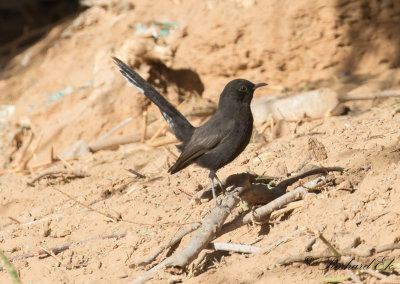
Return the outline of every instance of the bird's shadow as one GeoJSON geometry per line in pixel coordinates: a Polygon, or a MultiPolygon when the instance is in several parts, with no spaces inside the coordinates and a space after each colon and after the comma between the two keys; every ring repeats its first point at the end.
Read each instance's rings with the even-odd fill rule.
{"type": "MultiPolygon", "coordinates": [[[[229,176],[225,181],[227,186],[238,183],[238,180],[243,180],[243,175],[248,175],[249,181],[251,185],[251,190],[241,195],[243,199],[245,194],[252,193],[248,196],[245,197],[248,201],[250,196],[254,203],[261,203],[264,205],[287,193],[287,189],[288,187],[301,179],[308,177],[310,178],[318,174],[326,174],[328,170],[333,171],[343,171],[343,168],[337,167],[331,168],[316,168],[292,177],[289,177],[279,182],[277,185],[270,189],[265,182],[270,180],[270,178],[267,180],[256,175],[246,174],[238,174],[229,176]],[[260,202],[255,202],[256,201],[262,201],[260,202]]],[[[251,211],[248,208],[247,212],[242,212],[240,216],[231,221],[226,223],[218,233],[217,237],[237,229],[243,225],[242,218],[251,211]]],[[[270,228],[274,224],[266,223],[261,225],[260,235],[268,234],[270,228]]],[[[289,211],[280,218],[284,220],[289,218],[292,211],[289,211]]]]}
{"type": "Polygon", "coordinates": [[[148,62],[151,67],[150,72],[150,76],[148,80],[150,84],[158,88],[162,89],[164,93],[168,93],[167,92],[168,85],[172,83],[176,85],[179,96],[183,96],[188,93],[192,94],[193,93],[200,95],[204,92],[204,85],[201,80],[199,75],[194,71],[190,69],[173,69],[169,68],[161,62],[148,62]]]}

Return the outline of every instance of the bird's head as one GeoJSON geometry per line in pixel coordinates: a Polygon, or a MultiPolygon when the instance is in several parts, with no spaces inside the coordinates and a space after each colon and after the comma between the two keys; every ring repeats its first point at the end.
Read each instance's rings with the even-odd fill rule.
{"type": "Polygon", "coordinates": [[[254,92],[257,88],[268,85],[265,83],[261,83],[255,84],[247,80],[243,79],[236,79],[229,82],[225,87],[221,95],[220,100],[220,104],[226,101],[235,101],[240,102],[246,104],[250,104],[251,100],[252,100],[254,92]]]}

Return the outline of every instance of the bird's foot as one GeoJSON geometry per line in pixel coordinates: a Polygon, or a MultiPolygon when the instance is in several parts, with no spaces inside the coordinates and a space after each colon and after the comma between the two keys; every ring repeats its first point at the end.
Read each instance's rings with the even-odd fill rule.
{"type": "Polygon", "coordinates": [[[221,187],[222,193],[224,196],[226,193],[226,189],[224,185],[221,180],[220,180],[216,174],[214,175],[220,187],[221,187]]]}

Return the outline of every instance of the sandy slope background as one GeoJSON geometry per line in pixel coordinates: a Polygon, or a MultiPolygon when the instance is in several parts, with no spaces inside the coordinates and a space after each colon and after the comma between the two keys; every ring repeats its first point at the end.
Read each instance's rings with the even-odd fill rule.
{"type": "MultiPolygon", "coordinates": [[[[196,125],[207,119],[204,114],[194,115],[196,110],[213,109],[224,85],[233,78],[246,78],[252,81],[269,83],[268,87],[257,90],[256,97],[273,95],[283,97],[299,92],[328,87],[343,95],[400,89],[400,3],[396,1],[308,1],[193,1],[91,1],[88,8],[54,26],[38,41],[17,53],[3,53],[0,83],[0,104],[16,106],[14,115],[1,121],[0,232],[0,248],[11,261],[24,283],[128,283],[147,269],[134,265],[173,237],[185,223],[200,221],[213,206],[213,202],[193,203],[190,196],[208,184],[208,172],[194,165],[172,176],[166,173],[178,153],[173,144],[151,147],[139,142],[143,123],[143,112],[147,110],[147,141],[164,123],[157,109],[123,79],[109,57],[118,56],[137,70],[174,104],[179,105],[196,125]],[[131,135],[136,142],[111,150],[99,151],[67,162],[57,161],[57,156],[78,140],[93,142],[130,116],[132,121],[112,135],[131,135]],[[27,185],[28,180],[48,170],[79,170],[88,174],[83,178],[69,178],[63,175],[41,179],[32,186],[27,185]],[[14,259],[18,256],[69,243],[73,244],[55,257],[38,256],[14,259]],[[144,176],[144,180],[126,170],[131,168],[144,176]],[[98,212],[124,219],[117,222],[98,212]],[[80,204],[90,206],[98,211],[90,210],[80,204]]],[[[324,278],[346,276],[345,270],[326,269],[326,263],[275,265],[280,257],[304,253],[304,247],[312,236],[309,232],[320,231],[337,250],[355,246],[360,249],[398,243],[400,238],[399,208],[400,192],[399,98],[347,102],[348,115],[282,122],[260,134],[263,126],[257,126],[250,145],[234,162],[219,171],[219,176],[224,178],[234,173],[249,172],[283,178],[302,171],[310,165],[345,167],[344,174],[334,173],[333,182],[310,195],[296,208],[265,223],[241,227],[220,236],[216,241],[246,244],[258,239],[255,246],[264,247],[300,228],[303,232],[265,254],[250,255],[210,251],[200,267],[192,273],[175,274],[173,270],[159,273],[151,281],[159,283],[182,281],[189,283],[320,283],[324,278]]],[[[392,268],[377,275],[363,274],[359,276],[366,283],[399,283],[400,250],[395,250],[368,257],[356,257],[360,263],[367,264],[378,257],[394,259],[392,268]]],[[[241,204],[232,214],[229,220],[254,208],[252,204],[241,204]]],[[[0,283],[10,282],[10,276],[3,266],[0,276],[0,283]]],[[[318,239],[312,251],[324,251],[327,247],[318,239]]],[[[176,250],[181,250],[191,237],[186,236],[176,250]]],[[[166,256],[165,251],[155,263],[166,256]]]]}

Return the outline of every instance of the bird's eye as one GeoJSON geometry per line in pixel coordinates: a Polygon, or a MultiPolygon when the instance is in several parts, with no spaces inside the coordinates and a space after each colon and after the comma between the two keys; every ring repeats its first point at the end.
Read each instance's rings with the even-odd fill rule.
{"type": "Polygon", "coordinates": [[[248,91],[247,90],[247,87],[244,85],[242,85],[239,89],[239,91],[244,92],[248,91]]]}

